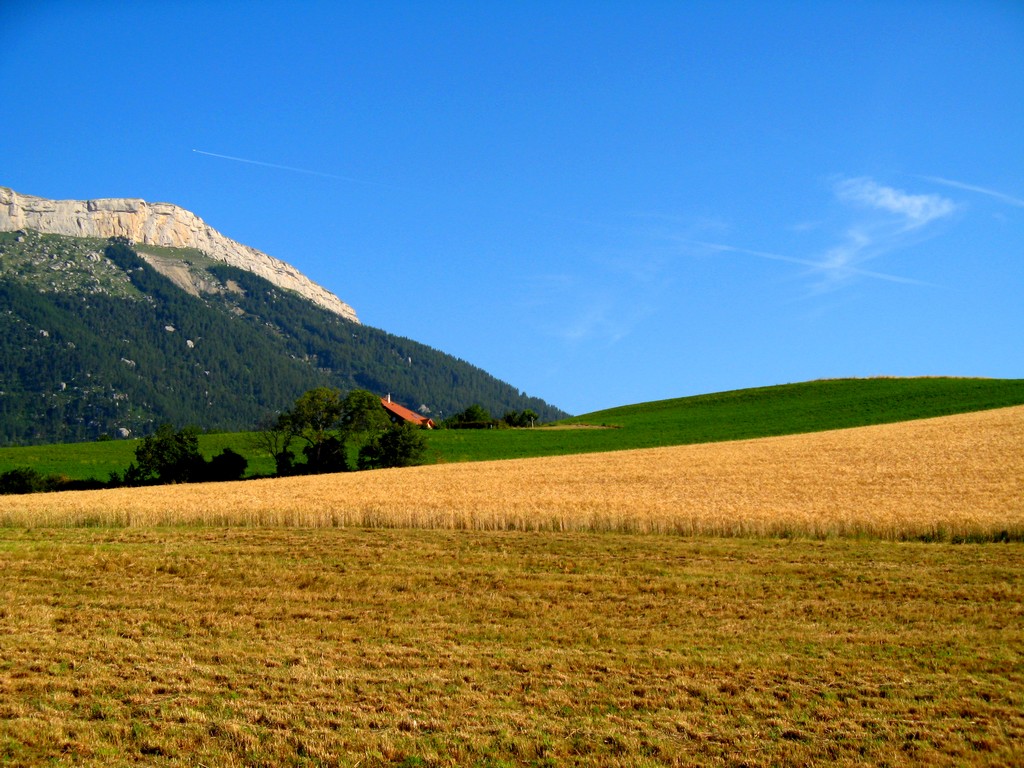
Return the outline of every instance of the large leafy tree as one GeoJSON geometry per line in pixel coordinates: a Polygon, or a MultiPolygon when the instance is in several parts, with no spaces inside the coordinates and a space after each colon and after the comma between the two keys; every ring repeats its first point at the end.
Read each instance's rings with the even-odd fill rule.
{"type": "Polygon", "coordinates": [[[407,422],[402,422],[393,425],[372,439],[360,449],[358,456],[358,469],[373,469],[411,466],[421,463],[422,457],[426,449],[426,444],[421,428],[407,422]]]}
{"type": "Polygon", "coordinates": [[[382,406],[380,398],[367,390],[355,389],[348,393],[344,399],[340,419],[340,427],[346,443],[353,447],[359,447],[390,427],[390,418],[382,406]]]}
{"type": "Polygon", "coordinates": [[[199,450],[197,431],[193,428],[185,428],[177,431],[169,424],[162,424],[154,434],[144,438],[136,448],[135,460],[126,471],[124,480],[128,485],[163,484],[192,482],[203,479],[206,463],[199,450]]]}
{"type": "Polygon", "coordinates": [[[343,401],[340,390],[327,387],[319,387],[308,391],[298,398],[292,409],[281,415],[280,421],[290,434],[304,442],[303,452],[306,457],[306,472],[315,473],[341,471],[347,468],[338,427],[343,411],[343,401]]]}
{"type": "Polygon", "coordinates": [[[205,479],[212,481],[228,481],[240,479],[244,474],[248,466],[248,461],[244,456],[227,447],[207,462],[205,473],[205,479]]]}
{"type": "Polygon", "coordinates": [[[290,447],[294,437],[289,426],[287,413],[272,416],[264,420],[257,431],[252,436],[252,447],[266,451],[275,459],[276,473],[281,476],[293,474],[294,470],[294,455],[291,451],[290,447]]]}

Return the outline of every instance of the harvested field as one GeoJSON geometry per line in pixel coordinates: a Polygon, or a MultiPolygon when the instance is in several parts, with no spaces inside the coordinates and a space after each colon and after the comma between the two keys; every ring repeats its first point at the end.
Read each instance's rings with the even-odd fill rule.
{"type": "Polygon", "coordinates": [[[0,526],[155,526],[180,525],[342,527],[404,527],[485,530],[534,530],[634,532],[732,536],[869,537],[885,539],[987,540],[1024,538],[1024,406],[881,426],[745,441],[549,458],[457,464],[357,473],[243,482],[84,492],[0,498],[0,526]]]}
{"type": "Polygon", "coordinates": [[[826,766],[1024,765],[1024,578],[1021,544],[948,544],[854,540],[772,540],[573,533],[176,527],[172,529],[0,529],[0,764],[7,766],[348,766],[352,768],[528,766],[826,766]]]}

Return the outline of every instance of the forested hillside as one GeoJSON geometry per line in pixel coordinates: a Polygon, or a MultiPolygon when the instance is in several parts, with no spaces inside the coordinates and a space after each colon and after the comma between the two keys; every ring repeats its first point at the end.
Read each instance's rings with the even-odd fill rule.
{"type": "Polygon", "coordinates": [[[546,421],[565,415],[555,407],[524,394],[470,364],[416,342],[343,319],[246,271],[207,260],[197,252],[163,253],[163,258],[178,259],[200,290],[187,291],[152,267],[129,244],[24,232],[0,233],[0,445],[92,440],[104,435],[146,435],[162,422],[214,430],[249,430],[270,414],[291,404],[299,394],[313,387],[365,388],[441,418],[476,402],[495,413],[532,408],[546,421]]]}

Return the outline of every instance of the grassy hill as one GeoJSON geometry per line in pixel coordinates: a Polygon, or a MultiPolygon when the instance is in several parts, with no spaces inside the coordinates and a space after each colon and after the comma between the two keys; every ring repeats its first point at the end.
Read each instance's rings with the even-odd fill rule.
{"type": "Polygon", "coordinates": [[[431,436],[430,446],[437,461],[459,461],[569,454],[747,439],[889,423],[1024,404],[1024,379],[880,378],[827,380],[740,390],[624,406],[558,421],[558,426],[531,430],[489,431],[444,431],[431,436]]]}
{"type": "MultiPolygon", "coordinates": [[[[1024,380],[935,378],[853,379],[819,381],[725,392],[625,406],[567,419],[551,426],[509,430],[438,430],[428,434],[428,461],[436,463],[562,455],[746,439],[889,423],[1024,404],[1024,380]]],[[[64,474],[72,478],[106,478],[112,471],[121,471],[133,460],[135,441],[104,442],[0,449],[0,472],[28,465],[45,474],[64,474]]],[[[251,447],[246,433],[202,435],[201,450],[209,458],[227,446],[248,457],[252,474],[270,474],[274,462],[251,447]]]]}

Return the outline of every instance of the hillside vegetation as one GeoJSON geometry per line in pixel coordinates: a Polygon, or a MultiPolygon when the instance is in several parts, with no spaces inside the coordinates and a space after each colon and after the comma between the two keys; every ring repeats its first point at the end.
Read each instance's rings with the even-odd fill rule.
{"type": "Polygon", "coordinates": [[[422,344],[347,320],[247,271],[221,264],[190,250],[141,248],[170,278],[125,243],[24,232],[4,232],[0,234],[0,445],[88,441],[127,430],[134,438],[152,433],[159,424],[194,425],[205,430],[248,430],[313,387],[364,388],[436,414],[449,414],[477,401],[492,411],[533,409],[546,421],[567,415],[563,411],[527,395],[470,364],[422,344]]]}

